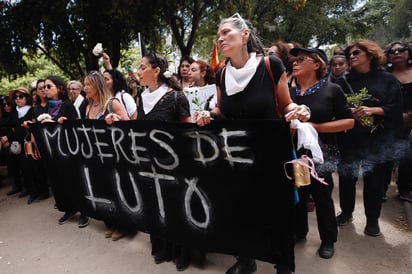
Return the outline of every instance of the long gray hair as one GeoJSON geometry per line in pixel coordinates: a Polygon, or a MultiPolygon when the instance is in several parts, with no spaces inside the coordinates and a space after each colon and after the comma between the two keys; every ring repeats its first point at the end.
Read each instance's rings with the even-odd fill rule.
{"type": "Polygon", "coordinates": [[[250,52],[255,52],[258,54],[264,54],[264,48],[263,44],[257,34],[256,28],[253,26],[251,22],[243,18],[237,13],[232,16],[221,20],[219,27],[225,24],[229,23],[240,31],[247,29],[251,30],[250,31],[249,38],[247,42],[247,50],[250,54],[250,52]]]}

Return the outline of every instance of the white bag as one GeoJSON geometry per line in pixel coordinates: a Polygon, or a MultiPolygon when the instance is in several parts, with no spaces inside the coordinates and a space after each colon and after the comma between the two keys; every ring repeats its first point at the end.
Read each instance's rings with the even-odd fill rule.
{"type": "Polygon", "coordinates": [[[17,141],[13,141],[11,144],[10,148],[10,152],[13,154],[18,155],[21,153],[21,144],[17,141]]]}

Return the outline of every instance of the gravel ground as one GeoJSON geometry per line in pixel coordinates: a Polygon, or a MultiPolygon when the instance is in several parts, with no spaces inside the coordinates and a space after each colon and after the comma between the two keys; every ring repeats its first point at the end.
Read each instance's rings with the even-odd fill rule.
{"type": "MultiPolygon", "coordinates": [[[[148,234],[142,233],[114,242],[104,237],[104,225],[101,221],[91,220],[87,228],[78,228],[78,215],[62,226],[56,223],[62,213],[53,208],[54,198],[27,205],[27,198],[20,198],[16,196],[5,196],[11,187],[6,181],[0,189],[0,274],[24,274],[97,273],[126,273],[176,273],[175,265],[171,263],[155,264],[150,254],[150,243],[148,234]]],[[[392,181],[388,193],[389,200],[384,203],[380,223],[382,235],[378,237],[370,237],[363,234],[365,222],[362,200],[362,182],[359,181],[357,202],[353,223],[339,229],[338,240],[335,246],[335,255],[332,259],[326,260],[319,257],[316,252],[320,244],[316,223],[316,216],[314,212],[310,213],[310,221],[311,229],[306,240],[298,244],[295,249],[296,263],[296,273],[318,274],[323,273],[380,273],[384,274],[395,273],[412,273],[412,232],[408,226],[403,205],[397,198],[396,186],[392,181]]],[[[233,256],[213,253],[208,253],[207,263],[202,269],[191,265],[184,273],[188,274],[201,273],[224,273],[235,261],[233,256]]],[[[265,262],[258,261],[258,269],[256,273],[275,273],[273,266],[265,262]]],[[[335,204],[338,211],[338,190],[337,185],[334,190],[335,204]]]]}

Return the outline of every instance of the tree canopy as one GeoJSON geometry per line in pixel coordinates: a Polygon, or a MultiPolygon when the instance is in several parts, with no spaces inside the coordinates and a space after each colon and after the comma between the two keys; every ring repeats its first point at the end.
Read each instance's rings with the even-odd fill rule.
{"type": "Polygon", "coordinates": [[[92,49],[98,42],[102,43],[105,51],[110,55],[113,66],[117,68],[125,50],[136,44],[140,32],[148,50],[160,52],[173,59],[188,55],[197,56],[209,63],[218,25],[221,19],[237,12],[254,23],[264,43],[268,46],[275,40],[294,41],[304,45],[318,46],[330,44],[345,44],[354,39],[362,37],[374,39],[382,45],[394,40],[411,40],[412,10],[412,0],[276,0],[228,0],[224,1],[212,0],[91,0],[87,1],[75,0],[28,0],[12,1],[2,0],[0,4],[0,30],[3,35],[0,41],[0,79],[6,78],[12,81],[30,72],[27,60],[35,60],[41,56],[56,66],[65,77],[72,79],[79,79],[89,70],[98,69],[98,58],[92,54],[92,49]]]}

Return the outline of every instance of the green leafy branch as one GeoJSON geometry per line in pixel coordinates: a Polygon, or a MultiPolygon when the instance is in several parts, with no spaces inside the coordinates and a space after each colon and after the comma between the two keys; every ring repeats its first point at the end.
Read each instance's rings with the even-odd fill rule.
{"type": "MultiPolygon", "coordinates": [[[[358,108],[362,106],[364,101],[370,97],[369,93],[368,95],[368,91],[365,86],[364,88],[360,89],[359,93],[346,95],[347,100],[350,105],[356,108],[358,108]]],[[[374,119],[373,116],[364,116],[360,118],[360,121],[363,126],[372,127],[374,123],[374,119]]]]}

